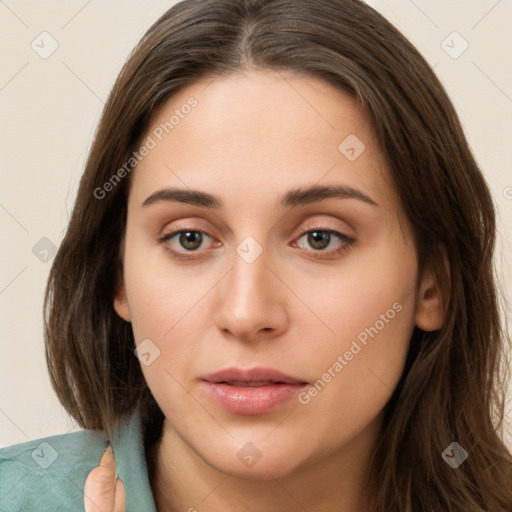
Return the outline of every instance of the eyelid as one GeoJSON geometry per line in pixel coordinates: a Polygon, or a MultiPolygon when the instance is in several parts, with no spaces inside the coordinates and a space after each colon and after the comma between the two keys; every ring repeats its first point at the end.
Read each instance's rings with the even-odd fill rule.
{"type": "Polygon", "coordinates": [[[339,221],[338,225],[334,226],[334,221],[329,221],[324,219],[314,220],[307,219],[304,223],[300,223],[300,229],[298,230],[299,236],[300,236],[310,231],[319,230],[339,233],[348,239],[354,239],[355,235],[355,231],[353,227],[346,222],[342,222],[346,227],[344,228],[339,226],[339,221]]]}
{"type": "MultiPolygon", "coordinates": [[[[316,258],[323,258],[327,259],[343,253],[356,243],[356,239],[338,230],[329,228],[321,225],[312,226],[304,227],[302,233],[293,240],[298,240],[310,233],[316,231],[321,231],[332,234],[337,237],[341,244],[340,247],[333,249],[324,249],[318,250],[303,248],[303,249],[307,254],[312,255],[316,258]]],[[[294,242],[295,245],[298,242],[294,242]]]]}
{"type": "MultiPolygon", "coordinates": [[[[184,232],[193,232],[200,233],[205,236],[215,241],[215,238],[207,232],[203,230],[190,227],[180,227],[172,230],[167,233],[165,232],[157,238],[159,242],[164,242],[169,240],[173,238],[177,235],[184,232]]],[[[187,251],[191,253],[195,251],[193,251],[187,251]]]]}

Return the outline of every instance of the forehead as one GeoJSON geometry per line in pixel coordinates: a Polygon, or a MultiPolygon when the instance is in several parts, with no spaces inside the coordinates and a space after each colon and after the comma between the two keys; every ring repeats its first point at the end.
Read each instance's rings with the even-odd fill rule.
{"type": "Polygon", "coordinates": [[[250,201],[257,198],[279,196],[293,186],[320,184],[342,184],[367,191],[369,195],[386,195],[389,202],[393,193],[389,185],[386,166],[378,147],[370,120],[351,95],[317,78],[282,71],[255,70],[224,76],[208,76],[180,90],[162,105],[151,120],[142,142],[151,140],[152,148],[140,162],[134,172],[133,195],[139,204],[159,186],[178,186],[210,191],[221,197],[250,201]]]}

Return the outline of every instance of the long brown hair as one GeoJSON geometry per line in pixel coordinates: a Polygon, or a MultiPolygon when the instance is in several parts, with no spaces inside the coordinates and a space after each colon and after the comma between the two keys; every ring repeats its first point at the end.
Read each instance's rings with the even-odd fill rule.
{"type": "Polygon", "coordinates": [[[85,169],[68,229],[52,266],[45,298],[45,332],[47,361],[52,383],[63,405],[83,428],[112,430],[117,420],[139,408],[148,425],[157,425],[163,416],[151,395],[133,351],[135,347],[131,325],[119,318],[112,307],[117,275],[121,271],[120,246],[126,223],[126,208],[131,174],[100,194],[98,190],[132,157],[154,111],[179,89],[203,77],[254,68],[290,70],[320,78],[353,95],[371,117],[383,154],[386,158],[405,213],[413,229],[421,269],[433,268],[446,296],[446,320],[442,328],[431,333],[415,329],[402,379],[386,408],[384,425],[373,460],[369,489],[373,511],[512,511],[512,458],[498,434],[503,421],[506,378],[501,360],[507,338],[501,323],[493,266],[495,235],[495,212],[490,192],[472,154],[452,103],[427,62],[402,34],[377,12],[359,0],[186,0],[173,6],[150,28],[124,66],[106,104],[85,169]],[[455,470],[448,465],[440,454],[454,441],[466,450],[469,458],[455,470]],[[448,274],[442,259],[449,261],[448,274]]]}

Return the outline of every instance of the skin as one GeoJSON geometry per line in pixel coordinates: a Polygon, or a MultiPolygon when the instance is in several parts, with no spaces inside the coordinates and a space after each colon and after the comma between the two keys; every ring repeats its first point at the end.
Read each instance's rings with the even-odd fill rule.
{"type": "Polygon", "coordinates": [[[125,512],[125,496],[124,485],[119,478],[116,482],[115,475],[115,461],[111,447],[109,445],[100,460],[99,466],[93,469],[87,477],[84,489],[84,503],[86,512],[125,512]]]}
{"type": "Polygon", "coordinates": [[[418,276],[417,256],[413,240],[369,120],[351,96],[314,77],[264,70],[249,70],[243,73],[204,79],[184,89],[167,101],[153,118],[147,136],[193,96],[199,103],[140,163],[132,176],[123,253],[124,266],[114,303],[117,313],[132,324],[136,345],[148,338],[160,349],[160,356],[142,370],[150,388],[165,416],[163,435],[148,456],[156,474],[152,484],[158,511],[201,510],[288,511],[292,510],[361,512],[367,510],[365,483],[385,407],[401,376],[413,327],[436,330],[443,324],[442,304],[430,271],[418,276]],[[402,308],[306,405],[294,399],[268,413],[246,417],[222,410],[205,392],[199,377],[227,367],[268,366],[313,384],[348,350],[359,333],[374,325],[396,303],[402,308]],[[354,198],[334,198],[283,209],[278,202],[289,189],[313,185],[345,185],[359,190],[376,202],[376,206],[354,198]],[[215,195],[225,204],[221,210],[162,200],[144,208],[141,204],[155,191],[168,187],[199,190],[215,195]],[[207,232],[202,243],[189,260],[174,257],[165,247],[187,254],[178,235],[162,244],[157,239],[180,229],[207,232]],[[328,247],[319,251],[307,235],[316,229],[337,231],[356,240],[350,245],[332,234],[328,247]],[[237,254],[236,247],[249,235],[259,243],[263,252],[250,264],[237,254]],[[337,147],[351,133],[365,144],[365,150],[352,162],[337,147]],[[242,464],[236,453],[249,441],[261,452],[261,459],[250,468],[242,464]]]}

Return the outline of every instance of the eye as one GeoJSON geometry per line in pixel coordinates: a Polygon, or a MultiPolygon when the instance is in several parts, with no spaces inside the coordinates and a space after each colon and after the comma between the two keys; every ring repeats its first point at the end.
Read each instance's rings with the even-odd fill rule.
{"type": "MultiPolygon", "coordinates": [[[[319,227],[317,228],[312,228],[302,234],[293,245],[302,248],[318,257],[319,255],[326,256],[339,254],[345,251],[356,242],[354,239],[340,232],[333,230],[319,227]],[[300,242],[305,237],[305,242],[311,249],[304,248],[304,243],[300,242]]],[[[216,246],[221,245],[220,242],[214,241],[210,235],[203,231],[191,229],[181,229],[162,236],[158,239],[159,243],[163,244],[166,250],[171,253],[174,257],[185,259],[199,257],[207,239],[212,240],[211,245],[216,246]]]]}
{"type": "Polygon", "coordinates": [[[306,239],[306,243],[314,250],[310,251],[316,253],[323,252],[330,255],[340,253],[346,250],[355,243],[355,239],[337,231],[323,228],[315,228],[307,231],[299,237],[299,241],[305,237],[306,239]],[[335,247],[332,246],[334,242],[335,247]]]}
{"type": "Polygon", "coordinates": [[[187,257],[187,252],[197,252],[201,247],[206,238],[212,238],[207,233],[197,230],[187,229],[185,230],[175,231],[171,233],[163,235],[159,240],[160,243],[165,244],[167,250],[177,256],[187,257]],[[176,251],[172,246],[179,247],[176,251]],[[176,239],[174,243],[172,239],[176,239]]]}

